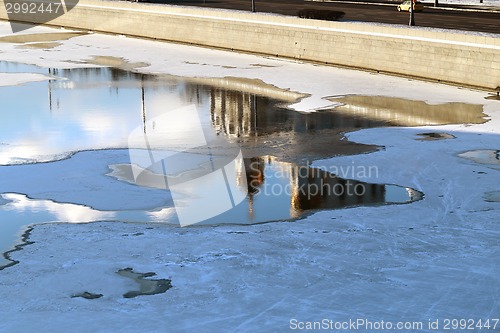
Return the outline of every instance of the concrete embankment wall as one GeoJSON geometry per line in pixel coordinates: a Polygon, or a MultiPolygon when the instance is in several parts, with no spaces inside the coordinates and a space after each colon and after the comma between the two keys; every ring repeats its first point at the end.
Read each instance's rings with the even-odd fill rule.
{"type": "MultiPolygon", "coordinates": [[[[120,1],[82,0],[71,11],[47,23],[51,25],[164,40],[292,58],[410,76],[462,85],[474,86],[494,90],[500,85],[500,38],[460,33],[354,23],[311,20],[268,14],[171,6],[120,1]]],[[[20,21],[42,23],[48,21],[43,13],[21,15],[20,21]]],[[[7,19],[4,0],[0,0],[0,19],[7,19]]],[[[404,15],[395,11],[394,15],[404,15]]]]}

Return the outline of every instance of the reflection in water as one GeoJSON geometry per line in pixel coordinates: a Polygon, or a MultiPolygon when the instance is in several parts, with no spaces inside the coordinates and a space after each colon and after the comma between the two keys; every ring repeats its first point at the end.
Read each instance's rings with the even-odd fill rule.
{"type": "Polygon", "coordinates": [[[487,192],[484,197],[485,201],[490,202],[500,202],[500,191],[493,191],[491,192],[487,192]]]}
{"type": "Polygon", "coordinates": [[[488,165],[496,166],[500,166],[500,150],[474,150],[459,154],[458,156],[464,158],[471,160],[477,163],[488,165]]]}
{"type": "MultiPolygon", "coordinates": [[[[467,159],[472,161],[476,163],[482,164],[492,169],[500,171],[500,150],[490,150],[484,149],[482,150],[474,150],[465,152],[458,155],[459,157],[467,159]]],[[[488,202],[500,202],[500,191],[492,191],[490,192],[486,192],[484,196],[484,200],[488,202]]]]}
{"type": "Polygon", "coordinates": [[[456,138],[455,136],[447,133],[428,132],[426,133],[422,133],[416,134],[422,138],[418,138],[417,140],[422,141],[431,141],[448,139],[452,139],[456,138]]]}
{"type": "MultiPolygon", "coordinates": [[[[255,223],[277,219],[286,219],[299,217],[311,210],[324,209],[336,209],[357,206],[384,204],[406,203],[422,199],[422,193],[415,190],[394,185],[372,184],[354,180],[341,178],[327,170],[281,162],[270,156],[245,159],[246,179],[248,186],[248,195],[246,205],[249,209],[247,214],[249,223],[255,223]]],[[[362,174],[368,177],[375,177],[378,171],[360,166],[358,170],[346,171],[352,174],[362,174]]]]}
{"type": "Polygon", "coordinates": [[[486,96],[485,99],[492,100],[496,100],[500,101],[500,90],[499,92],[497,87],[497,91],[496,94],[489,94],[489,96],[486,96]]]}
{"type": "MultiPolygon", "coordinates": [[[[326,170],[281,162],[270,156],[244,159],[245,173],[235,174],[237,183],[248,187],[248,196],[238,205],[227,212],[203,222],[207,224],[249,224],[298,218],[312,210],[323,209],[335,209],[356,206],[412,202],[421,198],[422,194],[414,190],[393,185],[371,184],[341,178],[326,170]]],[[[7,193],[0,196],[0,251],[7,251],[20,238],[20,230],[28,224],[52,222],[81,223],[100,221],[143,222],[157,222],[175,224],[179,222],[174,208],[170,202],[159,209],[149,210],[145,209],[131,210],[129,205],[121,210],[99,210],[81,204],[63,203],[40,199],[31,199],[21,194],[7,193]]],[[[83,190],[68,179],[68,175],[75,172],[82,178],[82,182],[88,183],[87,175],[79,171],[70,161],[75,160],[84,155],[90,160],[102,159],[113,151],[103,150],[80,153],[66,160],[40,165],[58,170],[61,175],[66,175],[65,180],[59,181],[55,180],[53,185],[59,192],[68,194],[60,196],[67,200],[74,196],[74,192],[83,190]]],[[[163,176],[153,172],[141,173],[145,176],[135,180],[130,163],[109,166],[113,170],[109,175],[120,180],[148,187],[164,182],[163,176]]],[[[109,198],[99,192],[103,209],[115,205],[118,199],[123,200],[134,193],[119,192],[109,192],[109,198]]],[[[376,177],[379,171],[361,168],[353,170],[344,170],[345,174],[361,177],[376,177]]],[[[129,189],[144,194],[143,201],[154,200],[162,193],[143,191],[138,186],[129,189]]],[[[213,171],[200,164],[200,170],[194,169],[195,173],[205,173],[213,171]]],[[[41,166],[38,164],[30,166],[18,166],[2,167],[14,170],[21,168],[41,166]]],[[[184,161],[191,165],[200,159],[193,154],[193,160],[184,161]]],[[[211,193],[212,197],[218,198],[220,193],[211,193]]],[[[109,188],[120,188],[112,184],[108,184],[109,188]]],[[[84,169],[89,168],[84,163],[80,163],[84,169]]],[[[52,189],[46,187],[47,196],[52,189]]],[[[45,171],[39,173],[48,176],[45,171]]],[[[176,173],[176,168],[169,171],[176,173]]],[[[5,260],[0,266],[9,262],[5,260]]],[[[217,160],[214,165],[220,164],[217,160]]]]}
{"type": "MultiPolygon", "coordinates": [[[[31,199],[21,194],[7,193],[0,195],[0,204],[3,203],[0,207],[0,253],[9,250],[13,244],[18,243],[23,229],[28,225],[51,222],[78,223],[84,223],[100,221],[143,222],[159,222],[176,223],[174,207],[167,207],[159,211],[100,211],[86,206],[67,203],[59,203],[49,200],[39,200],[31,199]]],[[[0,267],[9,264],[10,261],[5,258],[0,258],[0,267]]]]}
{"type": "Polygon", "coordinates": [[[307,133],[320,133],[327,134],[326,131],[337,133],[343,132],[348,129],[358,129],[384,126],[384,122],[351,116],[329,111],[322,111],[311,113],[302,113],[276,107],[276,101],[237,91],[214,89],[210,93],[210,109],[212,125],[217,134],[223,134],[230,138],[252,138],[277,134],[292,133],[296,136],[307,133]]]}
{"type": "Polygon", "coordinates": [[[37,214],[41,213],[45,215],[46,220],[42,222],[55,221],[62,221],[70,223],[83,223],[102,220],[108,220],[112,219],[116,216],[113,212],[96,210],[85,206],[73,204],[59,203],[48,200],[37,200],[29,199],[24,195],[18,194],[8,193],[1,196],[9,202],[8,205],[1,210],[12,211],[21,214],[37,214]]]}
{"type": "Polygon", "coordinates": [[[85,35],[88,33],[82,32],[58,32],[56,33],[29,34],[14,34],[0,37],[0,42],[11,43],[28,43],[28,45],[31,43],[56,42],[71,39],[71,38],[85,35]]]}
{"type": "MultiPolygon", "coordinates": [[[[2,104],[0,142],[0,165],[49,161],[79,150],[134,147],[129,145],[129,136],[135,128],[141,127],[143,132],[156,138],[150,149],[161,149],[165,125],[154,121],[167,112],[194,105],[199,118],[205,139],[212,145],[210,155],[223,155],[229,143],[238,143],[245,157],[264,156],[244,160],[247,165],[246,176],[249,194],[247,199],[233,209],[206,222],[210,224],[229,223],[250,223],[297,218],[309,210],[390,203],[403,203],[418,200],[422,193],[392,185],[369,184],[337,177],[332,172],[285,163],[267,155],[277,156],[281,160],[309,159],[374,150],[371,146],[360,145],[343,140],[343,133],[356,129],[375,127],[484,122],[481,106],[456,103],[436,105],[385,97],[350,96],[334,100],[346,104],[336,109],[307,114],[292,111],[280,106],[305,96],[278,89],[253,80],[232,80],[212,82],[208,80],[179,78],[144,74],[113,68],[46,69],[35,66],[4,62],[0,62],[0,72],[19,73],[38,73],[51,76],[49,82],[33,82],[18,86],[0,87],[0,97],[2,104]]],[[[7,194],[0,201],[1,238],[0,247],[14,242],[21,225],[51,221],[78,222],[101,220],[176,222],[173,207],[164,207],[155,211],[101,211],[73,204],[62,204],[47,200],[31,200],[21,195],[7,194]]],[[[192,118],[182,117],[177,121],[188,129],[192,123],[192,118]]],[[[94,60],[103,63],[117,60],[107,58],[94,60]]],[[[123,166],[115,166],[115,172],[124,172],[123,166]]],[[[126,174],[116,178],[128,179],[126,174]]]]}
{"type": "Polygon", "coordinates": [[[122,70],[132,71],[133,70],[137,70],[138,68],[145,67],[149,66],[149,64],[144,62],[137,62],[133,63],[128,61],[121,57],[103,56],[93,56],[91,61],[88,63],[94,64],[99,66],[103,66],[113,68],[118,68],[122,70]]]}
{"type": "Polygon", "coordinates": [[[454,102],[442,104],[432,105],[422,101],[407,100],[393,97],[348,95],[348,96],[329,98],[332,101],[344,104],[334,109],[343,113],[365,117],[369,119],[382,121],[393,126],[420,126],[471,123],[474,124],[480,124],[486,122],[482,104],[478,105],[454,102]]]}
{"type": "MultiPolygon", "coordinates": [[[[0,72],[19,73],[23,72],[48,74],[54,78],[47,82],[34,82],[20,86],[9,86],[0,88],[0,96],[4,110],[0,116],[3,127],[0,138],[0,164],[9,164],[51,160],[55,156],[76,150],[128,147],[127,138],[134,128],[142,124],[145,132],[152,133],[162,125],[148,121],[166,112],[194,104],[198,110],[206,139],[222,150],[225,146],[223,141],[237,143],[252,156],[272,155],[289,160],[296,160],[300,156],[309,159],[344,154],[350,154],[371,151],[375,147],[357,144],[343,140],[343,133],[356,129],[398,125],[413,126],[418,125],[479,122],[484,122],[481,106],[456,103],[429,105],[423,102],[384,97],[348,96],[335,100],[346,105],[332,110],[305,114],[279,107],[303,96],[252,80],[221,79],[213,82],[208,79],[193,79],[141,74],[114,68],[45,69],[34,66],[0,61],[0,72]]],[[[96,59],[97,62],[119,61],[115,59],[96,59]]],[[[189,123],[189,118],[179,120],[189,123]]]]}
{"type": "MultiPolygon", "coordinates": [[[[354,180],[341,178],[328,170],[297,165],[292,163],[281,162],[272,156],[244,158],[245,172],[237,174],[237,184],[245,184],[248,188],[248,195],[244,201],[227,212],[205,221],[204,224],[220,224],[224,223],[251,224],[279,220],[286,220],[300,217],[312,210],[325,209],[337,209],[349,207],[388,204],[407,203],[422,199],[423,194],[415,190],[394,185],[372,184],[354,180]]],[[[156,173],[149,170],[134,178],[133,168],[138,167],[130,164],[111,165],[113,172],[108,175],[141,186],[161,188],[165,186],[163,174],[156,173]]],[[[378,171],[377,167],[350,166],[345,170],[341,170],[346,174],[359,177],[376,178],[378,171]]],[[[211,172],[204,165],[200,165],[198,170],[193,171],[197,178],[200,173],[211,172]]],[[[191,198],[187,197],[186,202],[191,198]]]]}
{"type": "Polygon", "coordinates": [[[63,44],[56,42],[37,42],[35,43],[30,43],[22,45],[21,48],[30,49],[50,49],[55,48],[63,44]]]}

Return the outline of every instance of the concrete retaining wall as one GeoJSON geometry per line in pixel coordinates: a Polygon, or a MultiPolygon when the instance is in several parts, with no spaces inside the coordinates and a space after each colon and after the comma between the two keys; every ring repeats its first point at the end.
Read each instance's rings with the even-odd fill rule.
{"type": "MultiPolygon", "coordinates": [[[[47,23],[51,25],[150,38],[286,57],[405,75],[463,85],[474,86],[494,90],[500,86],[500,38],[480,36],[468,34],[363,24],[309,20],[278,15],[149,4],[120,1],[81,0],[73,10],[47,23]]],[[[20,21],[39,23],[48,21],[42,13],[21,16],[20,21]]],[[[4,0],[0,0],[0,19],[7,19],[4,0]]]]}

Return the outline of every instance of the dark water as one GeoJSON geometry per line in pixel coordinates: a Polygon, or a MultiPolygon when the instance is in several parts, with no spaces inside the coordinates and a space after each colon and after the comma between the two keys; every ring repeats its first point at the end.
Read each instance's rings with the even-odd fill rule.
{"type": "Polygon", "coordinates": [[[479,149],[481,150],[474,150],[465,152],[458,155],[458,156],[475,162],[481,164],[489,166],[493,168],[500,168],[500,150],[479,149]]]}
{"type": "MultiPolygon", "coordinates": [[[[238,190],[246,194],[245,199],[231,209],[217,216],[204,220],[201,224],[218,224],[225,223],[248,224],[302,217],[309,212],[322,209],[338,209],[359,206],[369,206],[385,204],[399,204],[413,202],[421,199],[423,194],[413,189],[394,185],[378,184],[363,182],[341,177],[336,173],[341,173],[345,176],[377,179],[379,170],[376,166],[357,166],[353,165],[340,168],[317,168],[279,161],[274,156],[244,158],[244,172],[237,175],[236,182],[238,190]]],[[[130,164],[112,165],[113,170],[112,177],[146,187],[161,189],[168,189],[169,184],[163,183],[163,174],[152,172],[144,172],[134,179],[130,164]]],[[[207,197],[199,208],[206,209],[218,201],[223,200],[219,192],[213,197],[207,197]]],[[[197,190],[193,193],[187,193],[186,197],[197,194],[197,190]]],[[[197,177],[187,177],[192,180],[197,177]]]]}
{"type": "MultiPolygon", "coordinates": [[[[478,150],[473,150],[462,153],[458,155],[458,156],[479,164],[481,164],[489,168],[495,170],[492,172],[496,172],[500,171],[500,150],[486,149],[482,149],[478,150]]],[[[484,200],[488,202],[500,202],[500,191],[491,191],[484,194],[484,200]]]]}
{"type": "MultiPolygon", "coordinates": [[[[161,132],[161,125],[152,121],[165,113],[190,105],[195,105],[206,138],[215,152],[226,149],[227,143],[236,143],[244,149],[245,157],[272,155],[287,161],[300,162],[342,154],[353,154],[371,151],[376,147],[353,143],[342,139],[345,132],[366,128],[389,126],[409,126],[457,123],[484,122],[482,106],[459,103],[428,105],[423,102],[376,96],[350,96],[331,98],[336,102],[344,105],[335,109],[307,114],[290,110],[281,106],[300,98],[301,94],[285,91],[251,80],[241,81],[230,79],[221,79],[217,81],[148,75],[112,68],[47,69],[23,64],[0,62],[0,72],[21,73],[38,73],[50,76],[52,80],[0,88],[2,104],[0,144],[0,164],[19,163],[52,159],[54,155],[86,149],[118,148],[129,147],[128,135],[138,126],[143,126],[146,132],[161,132]]],[[[157,142],[162,141],[160,133],[157,142]]]]}
{"type": "Polygon", "coordinates": [[[425,133],[421,133],[417,134],[417,136],[421,137],[416,140],[423,141],[432,141],[439,140],[452,139],[456,138],[455,136],[447,133],[440,133],[432,132],[429,132],[425,133]]]}
{"type": "Polygon", "coordinates": [[[122,296],[125,298],[134,298],[140,296],[153,295],[157,294],[164,293],[172,287],[171,280],[167,279],[150,279],[157,274],[153,272],[143,273],[134,272],[132,268],[125,268],[120,270],[116,273],[121,276],[132,279],[138,283],[139,290],[135,290],[127,292],[122,296]]]}

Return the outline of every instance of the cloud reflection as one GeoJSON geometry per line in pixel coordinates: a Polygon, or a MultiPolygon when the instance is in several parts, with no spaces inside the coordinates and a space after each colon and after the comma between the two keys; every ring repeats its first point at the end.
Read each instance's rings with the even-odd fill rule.
{"type": "Polygon", "coordinates": [[[67,203],[59,203],[48,200],[37,200],[28,198],[26,195],[20,194],[9,193],[1,195],[3,198],[9,201],[3,208],[5,210],[15,211],[18,213],[28,213],[35,214],[39,217],[29,221],[31,222],[58,222],[83,223],[113,219],[117,216],[115,212],[105,212],[96,210],[86,206],[67,203]]]}

